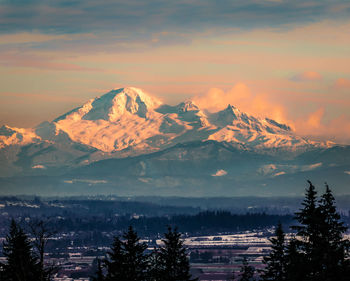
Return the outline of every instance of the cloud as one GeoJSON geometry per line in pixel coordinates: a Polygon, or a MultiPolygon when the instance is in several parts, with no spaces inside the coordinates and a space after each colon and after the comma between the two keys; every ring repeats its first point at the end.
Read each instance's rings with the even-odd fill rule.
{"type": "MultiPolygon", "coordinates": [[[[325,106],[318,106],[314,111],[307,110],[296,115],[288,105],[282,103],[283,99],[278,101],[267,93],[253,93],[247,85],[243,83],[236,83],[230,90],[226,91],[216,88],[211,89],[206,93],[194,97],[193,100],[201,109],[213,112],[226,108],[228,104],[234,105],[242,111],[254,116],[262,118],[268,117],[280,123],[289,125],[296,133],[296,134],[317,140],[328,140],[339,143],[350,143],[350,116],[345,114],[334,116],[330,116],[327,111],[325,106]]],[[[316,103],[317,96],[313,99],[306,99],[312,109],[316,103]]],[[[301,96],[298,100],[298,107],[305,107],[305,102],[301,96]]],[[[283,101],[288,104],[288,99],[283,101]]]]}
{"type": "Polygon", "coordinates": [[[281,176],[282,175],[286,174],[286,172],[282,171],[280,172],[279,172],[273,175],[273,177],[281,176]]]}
{"type": "Polygon", "coordinates": [[[36,165],[32,166],[32,169],[45,169],[47,168],[43,165],[36,165]]]}
{"type": "Polygon", "coordinates": [[[289,80],[297,82],[311,81],[315,81],[320,80],[322,79],[322,75],[317,72],[313,71],[307,71],[298,74],[294,76],[289,80]]]}
{"type": "Polygon", "coordinates": [[[212,88],[205,94],[194,96],[193,101],[201,108],[213,112],[226,108],[228,104],[236,106],[241,110],[249,114],[263,118],[267,117],[271,118],[280,123],[291,123],[287,120],[285,109],[282,105],[270,100],[269,96],[263,93],[259,94],[253,94],[245,83],[238,83],[233,86],[233,88],[226,92],[217,88],[212,88]]]}
{"type": "Polygon", "coordinates": [[[323,118],[325,113],[325,109],[321,107],[317,110],[309,115],[307,119],[306,123],[308,126],[308,127],[316,129],[320,128],[322,119],[323,118]]]}
{"type": "Polygon", "coordinates": [[[27,54],[22,53],[22,54],[15,52],[4,52],[0,54],[0,65],[10,67],[24,67],[29,68],[44,69],[66,71],[100,71],[99,69],[80,66],[75,64],[64,62],[59,62],[55,61],[52,57],[39,56],[27,54]]]}
{"type": "Polygon", "coordinates": [[[109,181],[103,180],[99,180],[83,179],[74,179],[70,180],[65,180],[62,182],[70,184],[79,183],[85,183],[91,185],[101,184],[105,184],[109,181]]]}
{"type": "Polygon", "coordinates": [[[321,167],[323,165],[320,161],[320,163],[310,164],[312,165],[304,165],[301,170],[302,171],[310,171],[321,167]]]}
{"type": "Polygon", "coordinates": [[[272,173],[276,171],[277,170],[277,166],[274,164],[267,164],[269,165],[264,165],[258,169],[258,173],[262,174],[263,175],[267,175],[272,173]]]}
{"type": "Polygon", "coordinates": [[[329,140],[338,143],[349,144],[350,140],[350,116],[343,114],[339,115],[338,117],[328,118],[327,112],[322,106],[315,111],[311,113],[307,116],[298,118],[293,121],[296,132],[301,135],[308,137],[312,139],[329,140]]]}
{"type": "Polygon", "coordinates": [[[343,78],[339,78],[335,81],[334,86],[334,88],[339,89],[350,89],[350,79],[343,78]]]}
{"type": "Polygon", "coordinates": [[[2,0],[0,6],[0,32],[19,32],[35,30],[56,33],[77,33],[89,31],[98,32],[102,30],[110,30],[141,33],[146,32],[162,31],[162,29],[180,30],[213,29],[220,27],[227,28],[246,28],[286,26],[297,25],[307,22],[313,22],[331,18],[343,19],[349,16],[349,8],[336,8],[347,3],[345,0],[326,1],[296,0],[279,1],[275,0],[264,1],[248,0],[238,0],[234,1],[224,0],[217,2],[205,0],[158,1],[138,0],[105,0],[101,1],[87,0],[65,1],[54,0],[50,1],[28,0],[2,0]]]}
{"type": "Polygon", "coordinates": [[[214,174],[211,175],[214,177],[219,177],[227,175],[227,172],[225,170],[221,169],[219,170],[214,174]]]}

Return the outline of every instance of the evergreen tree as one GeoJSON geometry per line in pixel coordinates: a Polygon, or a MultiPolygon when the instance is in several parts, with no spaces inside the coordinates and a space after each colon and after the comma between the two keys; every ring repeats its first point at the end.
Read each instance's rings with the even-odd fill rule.
{"type": "Polygon", "coordinates": [[[285,267],[286,265],[286,280],[291,281],[297,281],[306,280],[305,278],[305,274],[304,271],[303,273],[305,261],[304,263],[305,256],[303,253],[299,253],[298,248],[298,241],[294,238],[292,238],[286,247],[285,262],[286,262],[285,267]]]}
{"type": "Polygon", "coordinates": [[[305,280],[311,281],[312,280],[318,281],[320,269],[320,253],[321,249],[320,230],[322,222],[320,211],[317,205],[317,193],[313,184],[308,180],[309,186],[306,190],[306,195],[302,204],[304,207],[297,212],[295,218],[299,223],[299,225],[291,227],[297,231],[297,235],[299,239],[295,240],[295,245],[299,253],[299,257],[303,259],[302,270],[305,280]]]}
{"type": "Polygon", "coordinates": [[[105,265],[107,269],[106,281],[142,281],[146,280],[147,272],[147,257],[144,252],[148,246],[144,243],[139,242],[140,238],[130,225],[128,232],[124,233],[123,237],[123,241],[118,238],[120,237],[115,237],[113,245],[111,250],[108,254],[110,259],[105,260],[105,265]]]}
{"type": "Polygon", "coordinates": [[[321,265],[322,263],[320,277],[324,280],[345,280],[344,277],[345,273],[348,269],[349,265],[347,260],[349,247],[349,241],[343,239],[343,235],[347,229],[344,225],[344,223],[340,221],[341,217],[337,212],[335,204],[335,199],[327,183],[326,186],[326,190],[319,202],[319,208],[322,222],[320,230],[321,265]]]}
{"type": "Polygon", "coordinates": [[[154,249],[150,256],[149,257],[148,281],[161,281],[163,280],[162,271],[162,265],[161,261],[160,252],[158,248],[154,248],[154,249]]]}
{"type": "Polygon", "coordinates": [[[348,256],[349,242],[343,239],[343,235],[347,228],[344,225],[340,220],[340,215],[336,212],[335,199],[330,189],[326,183],[326,190],[319,201],[317,201],[315,188],[309,180],[309,187],[306,191],[306,197],[303,203],[304,208],[299,211],[296,215],[299,225],[291,228],[298,230],[296,234],[298,239],[293,239],[290,243],[287,256],[287,274],[291,280],[295,280],[302,281],[302,280],[313,281],[326,280],[324,281],[348,280],[348,274],[350,270],[348,256]],[[301,272],[300,276],[297,272],[301,272]]]}
{"type": "Polygon", "coordinates": [[[108,258],[104,260],[104,263],[107,270],[107,274],[106,279],[107,281],[118,280],[123,280],[124,261],[124,259],[122,251],[122,242],[119,237],[114,237],[114,240],[110,251],[108,253],[107,251],[108,258]]]}
{"type": "Polygon", "coordinates": [[[105,280],[105,276],[104,276],[102,267],[101,260],[99,259],[97,259],[97,269],[95,275],[96,276],[92,278],[92,281],[103,281],[105,280]]]}
{"type": "Polygon", "coordinates": [[[12,281],[36,281],[40,280],[41,275],[39,263],[37,259],[33,254],[31,245],[29,240],[27,236],[22,229],[13,219],[11,222],[9,234],[6,236],[6,240],[3,244],[3,254],[6,259],[6,263],[2,265],[2,272],[1,276],[3,280],[12,281]]]}
{"type": "Polygon", "coordinates": [[[255,279],[254,277],[255,269],[253,266],[249,265],[248,261],[246,257],[244,257],[243,261],[242,259],[242,264],[240,272],[241,272],[240,276],[239,281],[254,281],[255,279]]]}
{"type": "Polygon", "coordinates": [[[319,215],[319,211],[317,207],[317,193],[313,184],[308,180],[309,186],[306,190],[306,195],[304,200],[302,204],[304,207],[300,211],[295,213],[295,219],[301,224],[297,226],[292,226],[292,230],[293,229],[297,230],[297,235],[305,241],[309,242],[305,244],[305,250],[310,251],[309,249],[316,240],[319,232],[319,221],[320,223],[319,215]]]}
{"type": "Polygon", "coordinates": [[[286,267],[285,244],[285,237],[282,226],[279,222],[275,232],[276,237],[270,238],[271,246],[271,251],[269,256],[264,257],[263,262],[267,267],[263,270],[262,280],[267,280],[282,281],[286,280],[286,267]]]}
{"type": "Polygon", "coordinates": [[[170,226],[167,233],[165,233],[165,239],[163,239],[164,246],[160,248],[159,256],[161,265],[161,273],[163,281],[185,281],[198,280],[196,279],[192,279],[190,272],[190,268],[189,261],[187,257],[186,249],[183,245],[183,241],[180,239],[181,235],[175,227],[174,231],[170,226]]]}

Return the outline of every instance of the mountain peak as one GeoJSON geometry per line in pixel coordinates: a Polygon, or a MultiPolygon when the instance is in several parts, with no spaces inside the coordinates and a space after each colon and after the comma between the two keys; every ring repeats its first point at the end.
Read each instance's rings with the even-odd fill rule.
{"type": "Polygon", "coordinates": [[[180,103],[178,106],[179,111],[184,112],[194,111],[198,111],[200,110],[198,106],[191,100],[187,100],[187,101],[180,103]]]}
{"type": "Polygon", "coordinates": [[[238,116],[242,114],[242,112],[236,107],[230,104],[228,104],[227,109],[226,107],[225,111],[230,113],[236,116],[238,116]]]}
{"type": "Polygon", "coordinates": [[[242,117],[246,120],[248,118],[246,114],[241,112],[239,109],[232,105],[228,104],[228,106],[223,110],[216,113],[216,121],[222,126],[228,125],[237,120],[241,119],[242,117]]]}
{"type": "Polygon", "coordinates": [[[148,111],[155,108],[160,106],[161,102],[155,98],[150,96],[141,90],[141,89],[130,87],[113,90],[102,96],[92,101],[91,106],[91,110],[85,115],[83,119],[90,120],[102,119],[107,120],[113,122],[117,120],[122,115],[126,113],[135,114],[141,117],[145,118],[148,111]]]}
{"type": "Polygon", "coordinates": [[[117,121],[123,114],[134,114],[139,116],[145,118],[149,110],[159,107],[163,103],[155,98],[150,96],[140,89],[132,87],[127,87],[125,88],[114,89],[103,95],[90,100],[82,106],[77,108],[54,120],[56,122],[68,118],[75,120],[92,120],[90,121],[103,120],[113,122],[117,121]]]}
{"type": "Polygon", "coordinates": [[[6,137],[13,135],[15,132],[16,134],[16,131],[10,127],[6,125],[2,125],[4,126],[0,127],[0,136],[8,136],[6,137]]]}

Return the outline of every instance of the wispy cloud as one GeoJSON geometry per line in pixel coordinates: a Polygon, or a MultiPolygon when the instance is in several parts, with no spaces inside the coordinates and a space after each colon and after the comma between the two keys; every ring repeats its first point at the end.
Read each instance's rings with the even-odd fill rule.
{"type": "Polygon", "coordinates": [[[100,71],[99,69],[86,67],[71,63],[61,62],[56,61],[53,57],[40,56],[23,53],[13,52],[2,52],[0,55],[0,65],[10,67],[23,67],[43,69],[51,70],[74,71],[100,71]]]}
{"type": "Polygon", "coordinates": [[[350,79],[343,78],[339,78],[335,81],[334,86],[337,89],[350,89],[350,79]]]}
{"type": "MultiPolygon", "coordinates": [[[[299,116],[295,116],[293,110],[287,105],[289,100],[285,100],[284,103],[273,99],[273,96],[261,93],[254,93],[245,83],[238,83],[231,89],[226,91],[216,88],[211,89],[206,93],[194,97],[193,100],[202,108],[209,111],[214,111],[223,109],[229,104],[235,105],[241,110],[249,114],[263,118],[268,117],[273,119],[281,123],[287,124],[293,128],[297,134],[317,139],[329,140],[342,143],[349,143],[350,139],[350,116],[345,114],[333,116],[329,115],[325,107],[321,106],[312,111],[311,108],[299,116]]],[[[304,106],[306,101],[302,97],[298,97],[299,101],[299,106],[304,106]]],[[[308,103],[317,100],[317,98],[306,99],[308,103]]],[[[324,102],[328,103],[326,99],[324,102]]]]}
{"type": "Polygon", "coordinates": [[[315,81],[320,80],[322,79],[322,75],[319,73],[315,71],[306,71],[302,73],[300,73],[292,77],[291,80],[296,82],[309,81],[315,81]]]}
{"type": "Polygon", "coordinates": [[[227,175],[227,172],[225,170],[221,169],[219,170],[214,174],[211,175],[214,177],[219,177],[227,175]]]}
{"type": "Polygon", "coordinates": [[[258,117],[269,117],[281,123],[287,123],[289,122],[286,115],[286,109],[280,104],[270,99],[266,94],[261,93],[253,94],[247,85],[243,83],[237,83],[228,92],[217,88],[212,88],[206,93],[194,97],[193,99],[200,107],[209,111],[216,111],[224,109],[229,104],[237,106],[243,111],[258,117]]]}
{"type": "Polygon", "coordinates": [[[117,31],[136,31],[140,33],[174,29],[188,29],[192,30],[216,28],[219,26],[224,27],[252,28],[266,26],[276,26],[298,24],[336,17],[340,19],[348,17],[350,12],[346,0],[324,1],[308,1],[296,0],[274,1],[239,0],[234,1],[224,0],[220,1],[198,0],[165,1],[157,0],[150,1],[146,0],[131,0],[127,1],[117,0],[109,0],[97,1],[89,0],[61,1],[57,0],[49,1],[27,0],[6,0],[1,2],[0,23],[0,31],[4,32],[13,31],[28,31],[37,30],[55,33],[79,33],[89,31],[113,30],[117,31]]]}

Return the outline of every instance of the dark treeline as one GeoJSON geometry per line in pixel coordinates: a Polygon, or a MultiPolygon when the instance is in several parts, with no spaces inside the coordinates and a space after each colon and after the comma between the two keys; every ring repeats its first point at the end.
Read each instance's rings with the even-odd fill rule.
{"type": "MultiPolygon", "coordinates": [[[[215,235],[219,233],[234,233],[238,231],[242,231],[256,229],[262,229],[274,226],[280,221],[287,225],[291,224],[293,219],[291,215],[248,214],[237,215],[226,211],[207,211],[192,215],[177,215],[166,217],[147,217],[141,216],[136,219],[133,215],[117,216],[91,216],[85,217],[78,213],[67,213],[61,216],[50,216],[28,217],[25,214],[15,219],[29,234],[33,239],[28,222],[28,218],[32,221],[39,220],[44,221],[47,228],[56,231],[60,239],[49,240],[47,246],[47,250],[50,251],[52,257],[57,257],[54,253],[56,248],[63,249],[70,246],[73,241],[75,246],[88,246],[92,247],[107,246],[113,241],[113,236],[120,235],[127,230],[129,226],[133,227],[141,237],[154,239],[159,237],[169,225],[178,227],[184,233],[190,236],[203,235],[215,235]],[[74,235],[66,238],[59,234],[74,232],[74,235]]],[[[6,235],[11,220],[8,219],[1,222],[2,235],[6,235]]]]}
{"type": "Polygon", "coordinates": [[[13,196],[13,197],[0,197],[0,203],[6,205],[1,209],[13,216],[19,216],[26,214],[33,216],[44,215],[64,215],[67,213],[74,213],[87,217],[95,215],[100,216],[111,216],[115,214],[121,215],[134,214],[132,213],[142,214],[146,216],[160,216],[178,214],[193,214],[198,213],[201,209],[198,207],[182,206],[160,205],[150,202],[124,201],[110,200],[66,199],[65,198],[52,200],[46,200],[39,197],[35,197],[31,199],[24,199],[13,196]]]}
{"type": "MultiPolygon", "coordinates": [[[[222,232],[232,232],[270,227],[276,225],[279,221],[287,225],[293,222],[293,215],[272,215],[263,213],[233,214],[227,211],[207,211],[192,215],[179,215],[156,217],[135,216],[131,215],[106,217],[95,216],[85,217],[79,214],[69,213],[63,217],[59,216],[41,218],[47,222],[50,227],[58,229],[62,232],[77,231],[87,232],[100,231],[112,232],[115,231],[124,232],[130,225],[142,236],[151,237],[163,232],[168,225],[176,226],[183,232],[194,234],[216,234],[222,232]]],[[[21,218],[25,220],[25,215],[21,218]]]]}
{"type": "Polygon", "coordinates": [[[168,225],[178,226],[181,231],[199,235],[202,234],[215,234],[225,232],[231,232],[264,228],[275,225],[280,221],[287,225],[293,221],[293,216],[289,215],[271,215],[263,213],[246,214],[236,215],[238,214],[233,214],[227,211],[204,211],[206,212],[201,212],[195,215],[176,215],[169,218],[162,217],[158,218],[152,218],[142,217],[138,219],[124,220],[119,220],[117,224],[119,228],[126,229],[128,225],[132,225],[140,234],[145,235],[152,233],[160,233],[165,226],[168,225]]]}

